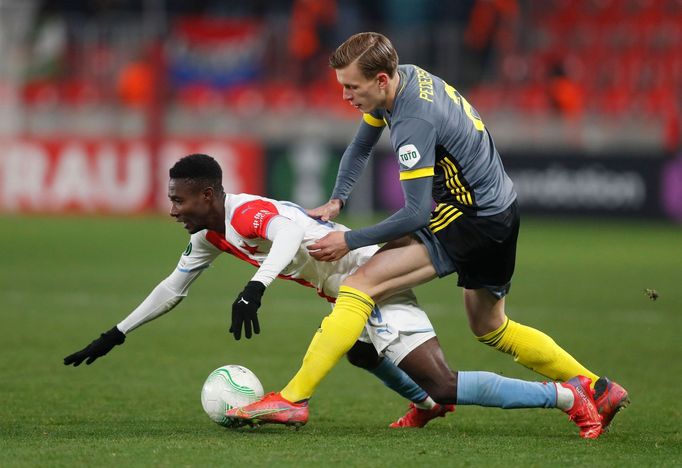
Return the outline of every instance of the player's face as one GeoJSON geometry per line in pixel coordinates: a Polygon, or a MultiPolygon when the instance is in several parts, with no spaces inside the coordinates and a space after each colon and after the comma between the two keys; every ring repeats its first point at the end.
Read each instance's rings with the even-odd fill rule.
{"type": "Polygon", "coordinates": [[[195,233],[207,228],[213,197],[213,189],[209,188],[199,190],[191,184],[182,179],[170,179],[168,189],[168,196],[171,203],[170,216],[176,219],[177,222],[183,223],[185,229],[191,234],[195,233]]]}
{"type": "Polygon", "coordinates": [[[366,78],[362,73],[355,62],[344,68],[336,70],[337,81],[343,86],[343,99],[357,109],[364,113],[370,112],[375,109],[385,106],[386,100],[386,88],[384,84],[388,75],[381,73],[373,78],[366,78]]]}

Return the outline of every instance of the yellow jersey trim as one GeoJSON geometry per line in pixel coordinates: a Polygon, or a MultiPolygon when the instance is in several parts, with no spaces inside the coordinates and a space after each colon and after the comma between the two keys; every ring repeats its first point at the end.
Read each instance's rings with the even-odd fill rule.
{"type": "Polygon", "coordinates": [[[434,167],[425,167],[427,168],[422,168],[400,172],[400,180],[408,180],[430,176],[434,176],[435,172],[434,171],[434,167]]]}
{"type": "Polygon", "coordinates": [[[385,126],[385,122],[382,120],[375,117],[368,113],[364,113],[363,116],[363,120],[368,124],[374,127],[376,127],[380,128],[385,126]]]}
{"type": "Polygon", "coordinates": [[[466,186],[460,181],[458,169],[453,162],[446,158],[444,158],[436,163],[443,168],[445,177],[445,183],[451,194],[454,195],[456,200],[464,205],[473,206],[473,200],[470,192],[466,186]]]}

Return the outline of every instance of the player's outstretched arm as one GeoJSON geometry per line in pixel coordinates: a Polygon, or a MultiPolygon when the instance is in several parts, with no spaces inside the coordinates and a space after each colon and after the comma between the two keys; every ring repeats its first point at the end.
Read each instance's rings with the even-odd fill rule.
{"type": "Polygon", "coordinates": [[[86,364],[90,365],[98,358],[107,354],[113,347],[124,343],[125,339],[125,335],[116,326],[111,329],[101,334],[100,337],[93,341],[87,346],[81,350],[74,353],[64,358],[64,364],[67,365],[79,366],[83,361],[87,359],[86,364]]]}
{"type": "MultiPolygon", "coordinates": [[[[135,328],[173,309],[185,297],[175,292],[173,286],[179,283],[190,283],[198,274],[192,276],[175,271],[173,274],[160,283],[138,307],[117,325],[103,334],[83,349],[64,358],[64,364],[78,366],[87,358],[86,364],[90,365],[96,359],[105,355],[115,346],[123,343],[127,334],[135,328]]],[[[185,294],[189,284],[184,287],[185,294]]]]}
{"type": "Polygon", "coordinates": [[[114,327],[106,332],[83,349],[64,358],[64,364],[76,367],[87,359],[86,364],[90,365],[98,358],[104,356],[115,346],[123,343],[127,334],[134,329],[145,323],[150,321],[171,310],[184,298],[190,285],[201,273],[201,269],[189,272],[183,272],[176,270],[167,278],[157,285],[142,303],[122,321],[114,327]]]}

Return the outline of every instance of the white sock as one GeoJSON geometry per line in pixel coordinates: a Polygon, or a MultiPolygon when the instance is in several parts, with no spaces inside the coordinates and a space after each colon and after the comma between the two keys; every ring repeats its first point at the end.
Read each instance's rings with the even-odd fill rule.
{"type": "Polygon", "coordinates": [[[429,410],[433,408],[436,404],[434,400],[430,397],[427,397],[426,399],[421,402],[413,404],[419,409],[425,410],[429,410]]]}
{"type": "Polygon", "coordinates": [[[574,396],[573,392],[569,389],[564,387],[559,383],[555,383],[557,391],[557,408],[566,411],[572,408],[574,403],[574,396]]]}

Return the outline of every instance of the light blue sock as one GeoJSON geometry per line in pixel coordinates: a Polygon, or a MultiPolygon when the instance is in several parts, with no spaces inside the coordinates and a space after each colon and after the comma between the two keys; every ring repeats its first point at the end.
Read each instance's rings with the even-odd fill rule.
{"type": "Polygon", "coordinates": [[[503,377],[493,373],[480,371],[470,372],[458,371],[457,400],[457,405],[475,405],[491,407],[498,407],[507,409],[514,408],[555,408],[557,404],[557,391],[553,382],[533,382],[503,377]]]}
{"type": "Polygon", "coordinates": [[[388,359],[383,358],[380,363],[376,368],[368,371],[377,377],[389,388],[393,390],[405,398],[415,403],[419,403],[425,400],[429,395],[403,371],[388,359]]]}

